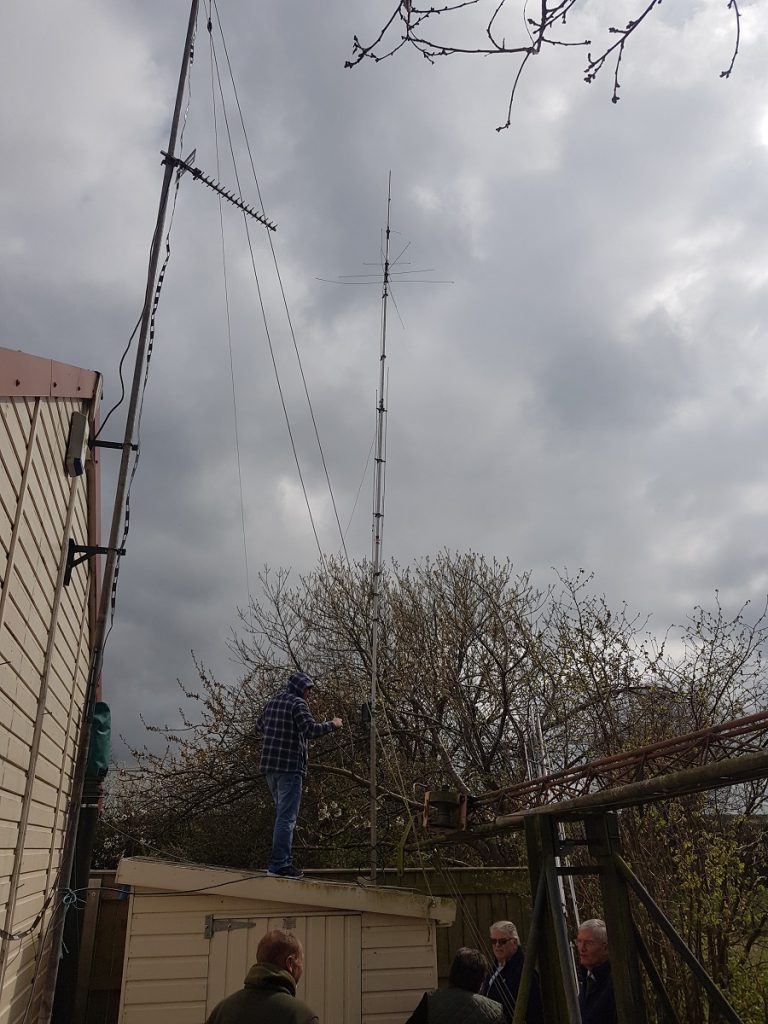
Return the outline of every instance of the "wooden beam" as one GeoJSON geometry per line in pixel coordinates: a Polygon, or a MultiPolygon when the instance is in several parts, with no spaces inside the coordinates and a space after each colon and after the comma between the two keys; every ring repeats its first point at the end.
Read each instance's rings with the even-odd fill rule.
{"type": "Polygon", "coordinates": [[[603,906],[603,915],[607,928],[612,977],[618,1024],[646,1024],[647,1018],[643,989],[626,881],[617,867],[614,856],[621,848],[618,824],[614,813],[604,813],[588,817],[585,822],[590,854],[598,863],[603,906]]]}
{"type": "Polygon", "coordinates": [[[540,930],[536,935],[540,975],[545,981],[542,987],[544,1017],[551,1024],[581,1024],[576,981],[571,964],[559,887],[555,873],[556,825],[553,819],[539,817],[526,821],[527,852],[532,892],[537,892],[543,886],[546,897],[540,930]],[[556,969],[559,961],[561,970],[556,969]]]}
{"type": "Polygon", "coordinates": [[[545,905],[545,879],[542,872],[539,877],[534,904],[531,926],[525,949],[525,958],[517,995],[512,1024],[525,1024],[530,994],[532,986],[536,959],[538,955],[545,905]]]}
{"type": "Polygon", "coordinates": [[[523,829],[526,819],[535,816],[552,816],[559,820],[579,820],[589,813],[613,810],[664,800],[768,777],[768,749],[705,765],[684,769],[667,775],[641,781],[556,803],[538,805],[512,814],[499,816],[492,821],[461,832],[442,837],[430,838],[428,842],[418,845],[441,845],[445,843],[468,842],[485,839],[503,832],[523,829]]]}

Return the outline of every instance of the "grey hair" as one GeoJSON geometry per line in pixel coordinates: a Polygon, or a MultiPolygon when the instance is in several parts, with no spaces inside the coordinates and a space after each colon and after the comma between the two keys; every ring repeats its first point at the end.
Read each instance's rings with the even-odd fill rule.
{"type": "Polygon", "coordinates": [[[517,928],[513,922],[506,920],[502,920],[494,923],[490,926],[490,931],[498,931],[509,937],[514,939],[519,942],[519,936],[517,928]]]}
{"type": "Polygon", "coordinates": [[[607,930],[604,920],[600,919],[591,919],[581,923],[578,930],[581,931],[586,929],[591,931],[601,942],[607,946],[607,930]]]}

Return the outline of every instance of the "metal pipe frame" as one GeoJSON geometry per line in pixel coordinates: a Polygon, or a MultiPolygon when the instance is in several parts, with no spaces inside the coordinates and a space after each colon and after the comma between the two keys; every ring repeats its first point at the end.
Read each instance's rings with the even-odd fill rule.
{"type": "Polygon", "coordinates": [[[690,969],[696,979],[706,991],[713,1005],[728,1024],[745,1024],[736,1012],[695,955],[682,938],[643,884],[637,877],[620,854],[614,853],[613,858],[620,873],[644,905],[650,917],[655,922],[690,969]]]}
{"type": "Polygon", "coordinates": [[[587,795],[595,788],[605,789],[686,768],[730,759],[735,755],[764,750],[768,744],[768,712],[760,712],[710,727],[582,764],[483,794],[475,799],[474,805],[485,805],[504,799],[505,804],[516,804],[522,807],[587,795]]]}
{"type": "Polygon", "coordinates": [[[635,926],[635,944],[641,961],[649,978],[652,987],[658,999],[665,1024],[680,1024],[679,1019],[675,1011],[660,974],[656,968],[649,950],[641,934],[635,926]]]}
{"type": "Polygon", "coordinates": [[[512,1024],[525,1024],[525,1019],[532,986],[536,959],[538,955],[539,945],[545,906],[545,893],[546,885],[543,872],[539,877],[536,893],[530,930],[525,950],[525,958],[517,995],[512,1024]]]}

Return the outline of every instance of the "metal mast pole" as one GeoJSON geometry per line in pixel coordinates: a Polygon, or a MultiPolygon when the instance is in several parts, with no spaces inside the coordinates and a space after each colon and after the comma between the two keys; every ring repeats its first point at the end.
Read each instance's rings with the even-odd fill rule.
{"type": "MultiPolygon", "coordinates": [[[[534,720],[536,742],[539,754],[539,777],[545,777],[549,772],[549,764],[541,724],[541,718],[536,712],[534,720]]],[[[580,925],[580,916],[574,884],[573,875],[569,873],[568,878],[569,891],[574,919],[577,929],[580,925]]],[[[557,880],[563,917],[567,920],[567,903],[563,876],[558,872],[557,880]]],[[[577,965],[573,946],[569,944],[572,973],[575,979],[578,977],[577,965]]],[[[561,842],[565,840],[565,828],[562,822],[557,822],[557,838],[561,842]]],[[[554,859],[556,870],[561,867],[561,857],[557,854],[554,859]]]]}
{"type": "Polygon", "coordinates": [[[391,171],[388,180],[387,216],[385,238],[379,379],[376,427],[376,444],[374,477],[372,547],[372,632],[371,655],[370,733],[370,880],[375,883],[377,878],[377,785],[376,781],[377,763],[377,665],[382,574],[382,553],[384,501],[386,416],[385,395],[386,335],[389,276],[390,209],[391,205],[391,171]]]}
{"type": "MultiPolygon", "coordinates": [[[[84,715],[81,727],[69,814],[62,855],[63,861],[59,884],[63,889],[69,886],[90,735],[90,726],[97,683],[102,669],[106,626],[116,569],[118,542],[123,521],[131,451],[135,430],[162,240],[171,184],[175,169],[172,160],[166,159],[157,217],[151,248],[144,302],[128,411],[125,424],[121,461],[116,489],[112,521],[93,639],[84,715]]],[[[199,5],[199,0],[191,0],[191,5],[167,153],[172,159],[175,155],[184,91],[188,73],[199,5]]],[[[64,921],[64,908],[58,902],[53,929],[50,965],[45,981],[38,1020],[42,1022],[50,1019],[58,965],[58,956],[64,921]]]]}
{"type": "MultiPolygon", "coordinates": [[[[140,395],[157,273],[161,250],[162,237],[171,185],[175,169],[173,159],[166,159],[157,219],[152,242],[145,295],[130,398],[124,433],[124,438],[109,540],[109,551],[106,558],[93,650],[90,685],[94,686],[101,670],[107,617],[116,568],[118,540],[123,523],[128,474],[140,395]]],[[[192,44],[200,0],[192,0],[173,117],[166,156],[174,159],[184,90],[190,62],[192,44]]]]}

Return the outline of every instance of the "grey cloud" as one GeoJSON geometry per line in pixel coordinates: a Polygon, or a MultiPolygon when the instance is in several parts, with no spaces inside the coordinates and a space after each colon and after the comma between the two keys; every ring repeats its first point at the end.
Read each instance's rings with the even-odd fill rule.
{"type": "MultiPolygon", "coordinates": [[[[524,84],[509,133],[496,134],[512,78],[509,64],[457,60],[432,67],[410,55],[345,72],[352,35],[374,11],[231,2],[221,10],[267,211],[280,225],[275,244],[343,524],[349,519],[372,437],[379,337],[378,288],[326,285],[314,279],[352,273],[378,258],[389,168],[393,173],[393,225],[413,262],[457,284],[394,288],[406,331],[391,310],[388,473],[384,552],[405,561],[446,546],[506,555],[547,583],[551,566],[595,569],[598,589],[653,614],[656,625],[683,618],[692,600],[707,602],[718,584],[735,603],[765,588],[763,531],[766,280],[765,125],[765,40],[755,4],[732,80],[718,81],[708,26],[679,9],[627,52],[622,103],[610,105],[608,83],[581,86],[579,55],[558,53],[539,61],[524,84]],[[685,29],[687,53],[673,49],[685,29]]],[[[176,6],[137,0],[121,5],[79,0],[69,5],[44,76],[32,76],[27,55],[37,46],[34,13],[15,5],[5,21],[16,56],[0,65],[3,91],[15,101],[3,114],[2,343],[104,371],[107,408],[117,395],[116,362],[138,314],[186,14],[176,6]]],[[[238,675],[224,641],[246,596],[217,198],[187,175],[181,183],[142,428],[142,459],[132,498],[132,524],[104,680],[119,731],[140,740],[139,708],[151,721],[175,718],[177,675],[193,682],[191,647],[226,680],[238,675]]],[[[308,569],[318,557],[297,482],[239,216],[225,208],[233,351],[251,584],[264,563],[308,569]]],[[[254,231],[254,249],[286,397],[324,549],[339,547],[266,238],[254,231]]],[[[235,187],[222,123],[218,173],[211,121],[207,32],[200,22],[185,150],[197,146],[197,164],[235,187]]],[[[370,551],[370,471],[347,540],[353,557],[370,551]]],[[[243,192],[257,202],[241,140],[235,140],[243,192]]],[[[107,506],[115,462],[102,459],[107,506]]]]}

